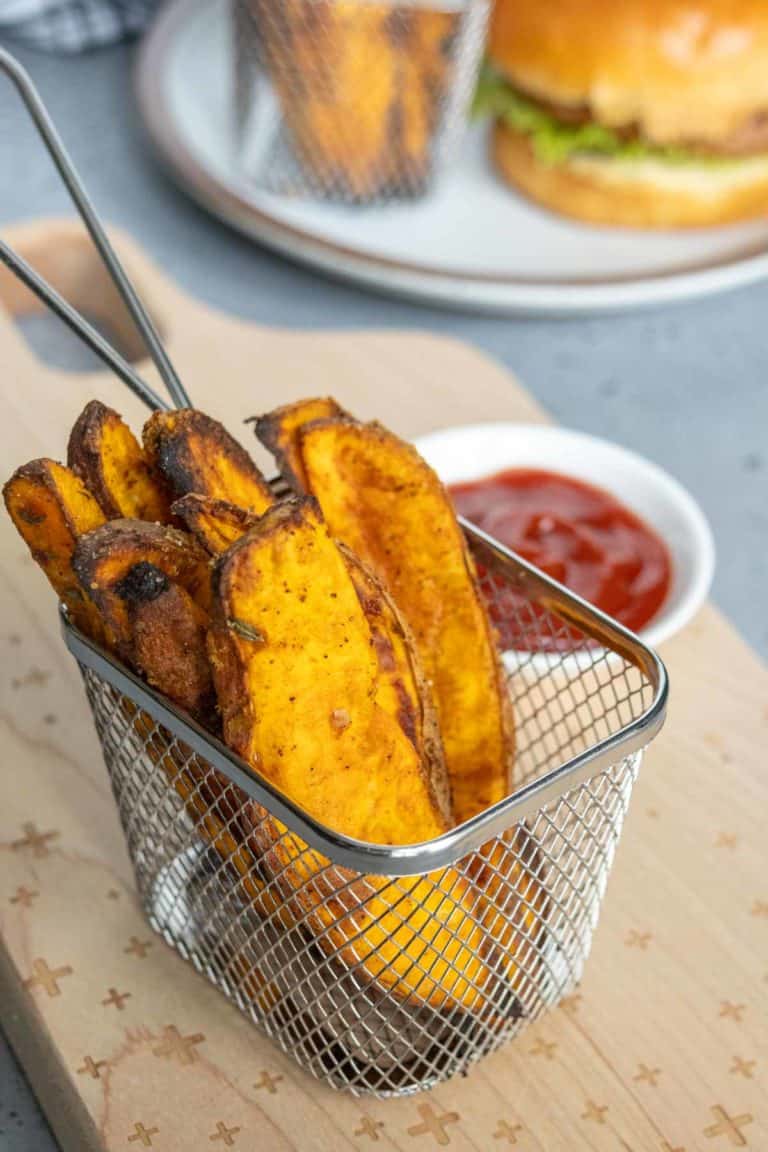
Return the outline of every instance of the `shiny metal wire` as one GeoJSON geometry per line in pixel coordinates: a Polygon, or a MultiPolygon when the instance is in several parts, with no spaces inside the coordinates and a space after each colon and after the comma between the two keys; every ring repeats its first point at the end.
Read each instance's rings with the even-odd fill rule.
{"type": "Polygon", "coordinates": [[[79,661],[145,910],[152,926],[306,1071],[338,1088],[385,1097],[421,1090],[460,1072],[513,1037],[573,989],[581,977],[645,743],[655,735],[665,718],[666,678],[662,664],[639,641],[473,529],[466,528],[481,574],[481,587],[500,638],[516,720],[517,746],[515,792],[498,806],[437,841],[407,849],[358,844],[319,826],[188,720],[65,624],[66,641],[79,661]]]}
{"type": "Polygon", "coordinates": [[[235,141],[245,176],[273,192],[311,195],[318,198],[356,204],[380,203],[422,195],[430,188],[457,146],[467,119],[484,44],[491,0],[280,0],[232,0],[232,56],[235,141]]]}

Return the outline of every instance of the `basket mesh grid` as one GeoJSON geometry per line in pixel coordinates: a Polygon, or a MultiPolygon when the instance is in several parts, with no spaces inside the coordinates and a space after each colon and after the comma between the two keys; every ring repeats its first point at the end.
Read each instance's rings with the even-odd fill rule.
{"type": "Polygon", "coordinates": [[[301,194],[354,204],[376,203],[417,196],[427,191],[454,150],[465,126],[484,43],[491,0],[279,0],[232,0],[233,97],[236,145],[245,176],[272,192],[301,194]]]}
{"type": "MultiPolygon", "coordinates": [[[[448,867],[422,876],[396,877],[369,875],[337,865],[304,842],[104,678],[80,664],[144,906],[154,928],[306,1070],[339,1088],[385,1096],[417,1091],[456,1074],[515,1035],[575,987],[582,974],[640,758],[635,751],[448,867]]],[[[602,648],[534,596],[484,554],[480,585],[499,634],[516,721],[516,786],[533,781],[643,717],[656,695],[651,681],[619,653],[602,648]]]]}

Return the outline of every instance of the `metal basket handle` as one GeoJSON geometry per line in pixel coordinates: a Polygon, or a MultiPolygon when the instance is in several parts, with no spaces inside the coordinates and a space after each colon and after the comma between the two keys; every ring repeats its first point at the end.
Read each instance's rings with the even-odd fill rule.
{"type": "MultiPolygon", "coordinates": [[[[168,391],[175,407],[191,407],[191,401],[168,356],[158,332],[110,242],[105,229],[62,142],[45,105],[26,71],[10,53],[0,48],[0,69],[14,84],[74,204],[168,391]]],[[[57,316],[153,411],[170,407],[103,336],[20,256],[7,244],[0,239],[0,259],[19,280],[57,316]]]]}

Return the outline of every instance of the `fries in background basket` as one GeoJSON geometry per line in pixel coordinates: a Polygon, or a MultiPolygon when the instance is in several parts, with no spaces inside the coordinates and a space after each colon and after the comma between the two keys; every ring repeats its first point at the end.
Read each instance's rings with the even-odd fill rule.
{"type": "MultiPolygon", "coordinates": [[[[419,195],[426,191],[442,160],[446,144],[459,134],[473,82],[488,8],[487,0],[384,3],[379,0],[284,0],[279,5],[267,0],[237,0],[236,27],[249,43],[238,45],[237,69],[264,67],[275,94],[287,143],[296,163],[295,184],[305,183],[314,194],[358,202],[419,195]]],[[[280,183],[280,174],[273,163],[266,177],[272,186],[280,183]]]]}

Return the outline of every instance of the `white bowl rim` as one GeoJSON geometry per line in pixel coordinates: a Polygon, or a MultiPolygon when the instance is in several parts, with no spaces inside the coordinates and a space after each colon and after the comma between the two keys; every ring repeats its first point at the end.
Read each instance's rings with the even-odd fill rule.
{"type": "MultiPolygon", "coordinates": [[[[715,570],[715,545],[711,528],[700,506],[683,484],[660,466],[646,457],[614,441],[588,433],[557,425],[501,421],[450,426],[414,438],[415,447],[429,460],[429,447],[456,438],[523,436],[535,447],[535,440],[551,444],[567,441],[572,445],[614,454],[633,470],[640,484],[651,485],[668,506],[674,507],[688,528],[691,547],[690,568],[678,574],[683,578],[676,605],[663,606],[638,635],[650,647],[656,647],[682,629],[695,615],[707,599],[715,570]]],[[[603,480],[580,475],[572,467],[560,469],[548,458],[544,458],[539,466],[544,470],[573,476],[613,494],[608,472],[603,480]]],[[[512,454],[508,464],[499,464],[466,477],[467,481],[517,466],[529,468],[538,466],[528,462],[518,465],[512,454]]],[[[678,549],[656,524],[650,525],[662,537],[673,555],[678,549]]],[[[446,484],[462,483],[462,475],[440,476],[446,484]]],[[[614,496],[634,511],[631,499],[614,496]]],[[[650,516],[639,511],[642,519],[650,523],[650,516]]]]}

